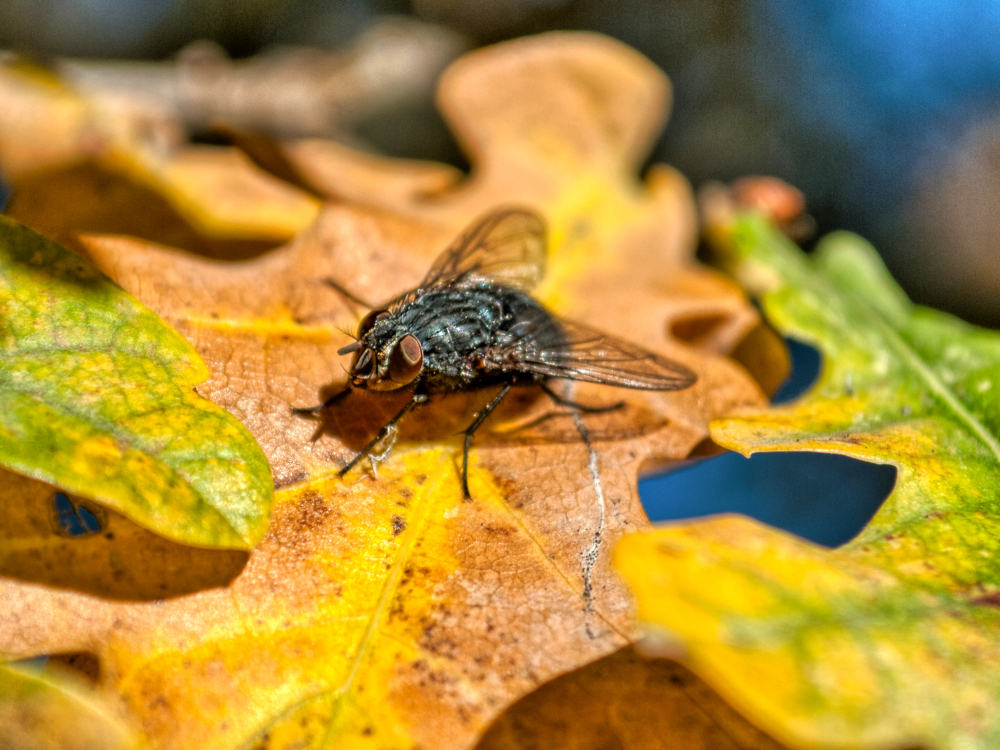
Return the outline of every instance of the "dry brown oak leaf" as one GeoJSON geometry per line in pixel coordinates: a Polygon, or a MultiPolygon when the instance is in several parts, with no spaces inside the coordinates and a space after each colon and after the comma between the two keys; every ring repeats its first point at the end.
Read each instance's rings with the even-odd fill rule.
{"type": "MultiPolygon", "coordinates": [[[[118,601],[7,580],[0,590],[8,614],[0,624],[0,650],[15,656],[85,650],[99,657],[101,687],[156,748],[304,747],[468,748],[505,706],[552,677],[604,656],[628,643],[634,633],[630,597],[609,566],[610,551],[623,532],[647,525],[635,484],[639,470],[686,456],[706,439],[708,421],[739,406],[764,404],[762,390],[740,365],[721,355],[762,337],[756,315],[735,286],[691,261],[696,229],[690,189],[674,171],[658,166],[643,185],[633,176],[665,115],[668,88],[664,76],[638,53],[603,37],[561,33],[516,41],[471,54],[454,65],[442,78],[441,105],[476,167],[468,180],[431,196],[390,192],[391,206],[381,205],[377,184],[365,195],[365,179],[332,188],[358,201],[330,206],[290,244],[252,261],[225,264],[123,238],[89,238],[88,252],[104,270],[193,342],[213,373],[198,392],[230,410],[252,431],[269,457],[279,490],[271,530],[229,585],[153,603],[118,601]],[[417,284],[438,252],[472,219],[494,206],[513,203],[535,207],[550,226],[550,265],[538,295],[558,313],[630,339],[695,370],[698,384],[681,392],[657,393],[578,385],[572,396],[586,403],[627,402],[624,410],[577,417],[525,387],[477,435],[471,458],[471,503],[460,494],[460,433],[490,394],[456,394],[411,415],[376,480],[364,465],[340,480],[335,473],[401,404],[397,395],[355,393],[317,421],[291,414],[291,407],[315,404],[345,382],[344,359],[336,355],[361,312],[324,281],[330,278],[359,297],[381,302],[417,284]]],[[[415,166],[384,161],[378,166],[397,188],[415,166]]],[[[778,355],[761,372],[781,371],[778,355]]],[[[307,145],[321,161],[322,143],[307,145]]],[[[328,158],[351,158],[333,147],[328,158]]]]}
{"type": "Polygon", "coordinates": [[[684,666],[668,659],[643,657],[630,646],[555,679],[515,702],[487,730],[474,750],[788,750],[753,726],[704,682],[684,666]]]}

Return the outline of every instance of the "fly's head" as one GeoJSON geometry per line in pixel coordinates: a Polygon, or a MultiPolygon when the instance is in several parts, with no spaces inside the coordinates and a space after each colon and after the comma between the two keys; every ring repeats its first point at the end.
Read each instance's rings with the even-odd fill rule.
{"type": "Polygon", "coordinates": [[[389,310],[375,310],[366,315],[359,325],[356,342],[339,350],[338,354],[354,353],[350,371],[352,385],[357,388],[378,391],[394,390],[410,384],[419,376],[423,366],[423,354],[421,343],[405,329],[389,310]]]}

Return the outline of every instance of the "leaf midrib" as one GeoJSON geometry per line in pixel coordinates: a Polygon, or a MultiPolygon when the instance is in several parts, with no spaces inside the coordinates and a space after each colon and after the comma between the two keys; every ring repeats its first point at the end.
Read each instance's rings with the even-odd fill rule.
{"type": "Polygon", "coordinates": [[[381,619],[389,601],[398,590],[398,583],[404,567],[404,561],[408,560],[415,544],[434,491],[444,472],[444,465],[449,457],[446,452],[442,452],[442,456],[433,478],[426,483],[420,502],[414,504],[418,510],[414,518],[409,521],[410,531],[393,564],[391,574],[387,577],[358,649],[358,651],[350,672],[341,686],[335,692],[342,696],[346,695],[352,686],[372,640],[381,623],[381,619]]]}
{"type": "Polygon", "coordinates": [[[923,379],[931,391],[953,411],[971,432],[979,438],[993,454],[998,464],[1000,464],[1000,442],[990,434],[986,427],[973,415],[918,354],[880,314],[852,291],[841,290],[824,278],[825,283],[832,287],[832,291],[848,295],[850,299],[870,313],[875,321],[880,333],[895,353],[923,379]]]}

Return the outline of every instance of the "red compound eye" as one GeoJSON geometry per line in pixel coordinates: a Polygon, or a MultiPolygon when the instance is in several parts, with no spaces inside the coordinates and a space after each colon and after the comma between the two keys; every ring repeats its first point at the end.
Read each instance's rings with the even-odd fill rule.
{"type": "Polygon", "coordinates": [[[390,356],[389,365],[389,378],[396,383],[403,384],[409,383],[417,377],[422,369],[423,359],[423,352],[419,342],[413,335],[406,335],[395,346],[390,356]]]}

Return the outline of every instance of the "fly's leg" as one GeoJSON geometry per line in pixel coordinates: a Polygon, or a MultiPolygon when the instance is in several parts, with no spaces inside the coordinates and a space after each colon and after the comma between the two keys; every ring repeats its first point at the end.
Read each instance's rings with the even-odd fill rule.
{"type": "Polygon", "coordinates": [[[541,388],[556,404],[569,407],[582,412],[591,413],[604,413],[617,410],[621,408],[625,405],[624,401],[605,406],[590,406],[582,404],[566,399],[549,387],[543,380],[538,383],[541,388]]]}
{"type": "Polygon", "coordinates": [[[292,408],[292,412],[296,414],[305,414],[318,412],[332,405],[340,400],[350,393],[351,389],[348,387],[330,397],[326,401],[319,405],[311,407],[292,408]]]}
{"type": "Polygon", "coordinates": [[[507,394],[511,388],[511,384],[507,383],[479,414],[474,421],[465,432],[464,448],[462,470],[462,479],[463,495],[465,499],[471,500],[471,495],[468,486],[468,460],[471,441],[474,434],[489,415],[499,404],[507,394]]]}
{"type": "Polygon", "coordinates": [[[324,282],[348,300],[362,307],[369,309],[374,309],[374,305],[356,296],[337,282],[330,278],[325,278],[324,282]]]}
{"type": "MultiPolygon", "coordinates": [[[[428,395],[421,393],[414,393],[411,399],[396,416],[391,419],[379,432],[373,440],[367,445],[342,469],[338,472],[338,476],[342,477],[358,464],[363,458],[370,454],[374,447],[390,433],[395,430],[397,424],[411,411],[428,400],[428,395]]],[[[379,459],[384,458],[384,453],[379,459]]]]}

